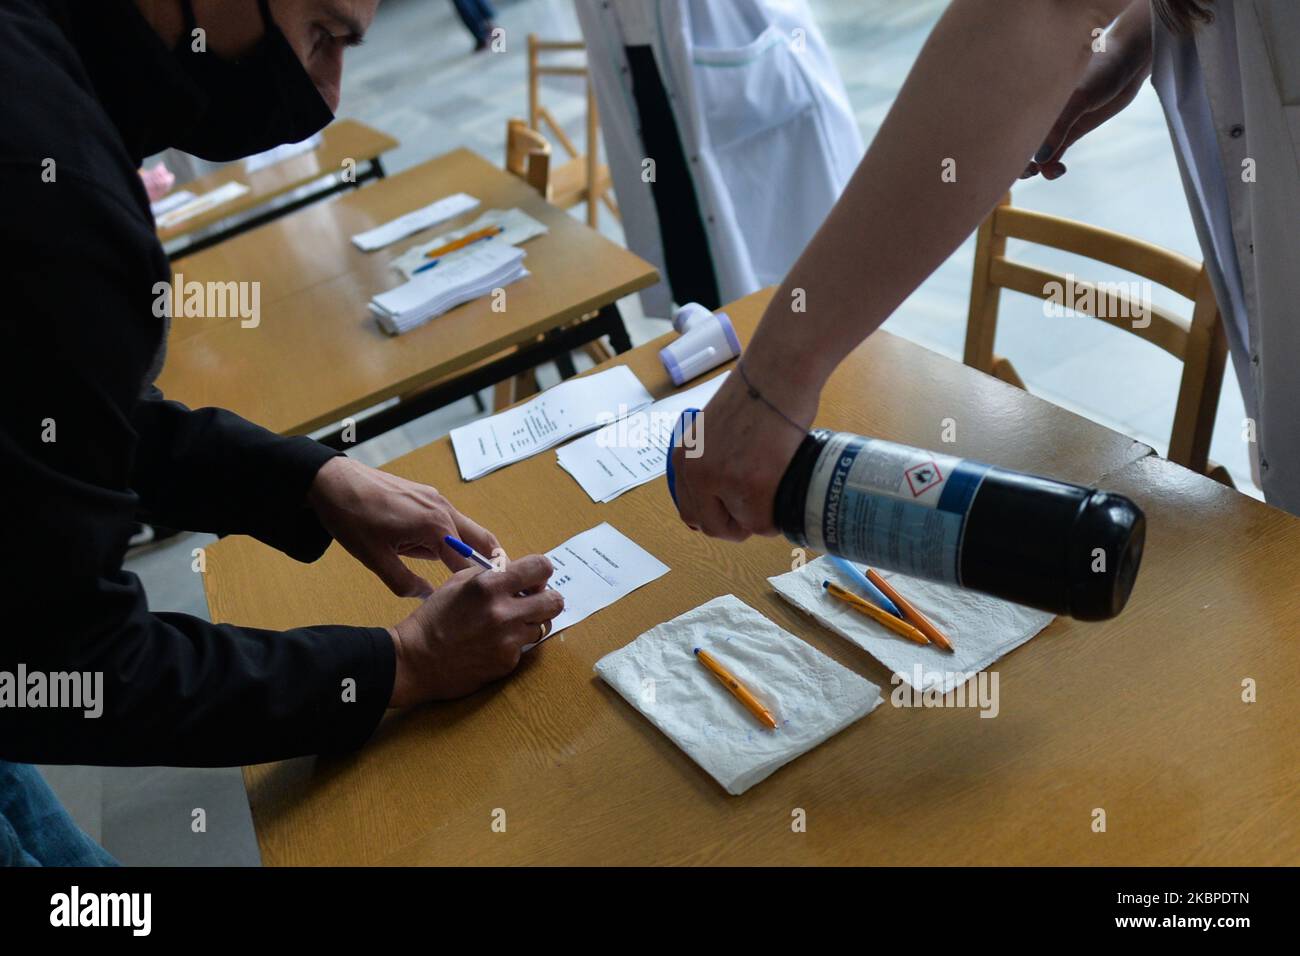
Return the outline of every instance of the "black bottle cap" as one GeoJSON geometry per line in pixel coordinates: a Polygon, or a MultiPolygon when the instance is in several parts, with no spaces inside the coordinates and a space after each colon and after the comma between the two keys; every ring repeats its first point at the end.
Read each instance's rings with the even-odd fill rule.
{"type": "Polygon", "coordinates": [[[1079,511],[1070,533],[1070,615],[1077,619],[1087,621],[1105,620],[1118,615],[1123,609],[1133,588],[1141,562],[1145,538],[1145,516],[1139,507],[1124,495],[1095,490],[1079,511]]]}

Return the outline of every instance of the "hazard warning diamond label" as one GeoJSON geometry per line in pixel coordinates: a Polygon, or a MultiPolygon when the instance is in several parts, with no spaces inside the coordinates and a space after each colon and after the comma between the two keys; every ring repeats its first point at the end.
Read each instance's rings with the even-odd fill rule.
{"type": "Polygon", "coordinates": [[[904,472],[910,489],[914,497],[919,497],[930,489],[940,484],[944,479],[938,465],[933,461],[926,461],[911,467],[904,472]]]}

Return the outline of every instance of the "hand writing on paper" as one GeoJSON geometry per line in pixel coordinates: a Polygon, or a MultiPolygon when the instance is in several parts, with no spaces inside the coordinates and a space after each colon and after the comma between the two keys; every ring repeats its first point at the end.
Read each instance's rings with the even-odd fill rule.
{"type": "Polygon", "coordinates": [[[552,573],[552,563],[543,555],[530,555],[511,562],[503,571],[490,571],[475,567],[458,572],[436,590],[412,615],[391,630],[397,654],[397,666],[390,707],[404,707],[432,700],[463,697],[515,670],[524,647],[541,639],[549,630],[549,624],[564,608],[563,596],[545,586],[552,573]]]}
{"type": "MultiPolygon", "coordinates": [[[[778,484],[804,435],[764,403],[751,397],[739,371],[733,373],[700,413],[703,425],[698,444],[689,455],[683,446],[672,450],[677,503],[682,520],[695,529],[717,538],[740,542],[752,534],[773,535],[777,533],[772,511],[778,484]]],[[[761,378],[747,365],[748,374],[762,393],[800,421],[811,422],[818,402],[814,391],[781,388],[776,377],[761,378]]]]}
{"type": "Polygon", "coordinates": [[[380,578],[394,594],[404,597],[426,597],[434,591],[429,583],[406,566],[401,556],[443,561],[454,572],[471,564],[444,544],[445,535],[454,535],[485,555],[497,556],[500,547],[495,536],[454,508],[448,500],[431,487],[372,468],[343,456],[328,461],[317,473],[307,499],[324,527],[345,549],[380,578]]]}

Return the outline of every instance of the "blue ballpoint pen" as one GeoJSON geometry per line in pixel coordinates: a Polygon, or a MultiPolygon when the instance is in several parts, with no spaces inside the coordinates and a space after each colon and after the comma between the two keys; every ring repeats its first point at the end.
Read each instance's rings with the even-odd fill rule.
{"type": "Polygon", "coordinates": [[[495,566],[490,560],[462,541],[451,535],[447,535],[443,538],[445,543],[461,556],[487,570],[494,570],[495,566]]]}
{"type": "MultiPolygon", "coordinates": [[[[444,542],[461,556],[487,570],[498,570],[497,566],[484,556],[466,543],[451,535],[444,536],[444,542]]],[[[549,584],[544,589],[552,590],[549,584]]]]}
{"type": "Polygon", "coordinates": [[[887,596],[876,587],[858,567],[851,562],[841,557],[834,555],[829,555],[833,563],[853,580],[858,589],[863,592],[866,597],[889,613],[900,619],[904,619],[900,610],[887,596]]]}

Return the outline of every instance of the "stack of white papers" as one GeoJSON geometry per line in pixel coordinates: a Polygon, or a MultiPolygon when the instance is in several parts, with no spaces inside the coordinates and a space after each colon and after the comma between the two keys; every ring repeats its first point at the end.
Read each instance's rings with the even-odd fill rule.
{"type": "Polygon", "coordinates": [[[461,304],[513,283],[529,274],[523,265],[524,251],[504,244],[483,244],[444,267],[422,273],[400,287],[372,297],[370,308],[385,331],[394,335],[407,331],[461,304]]]}
{"type": "Polygon", "coordinates": [[[415,233],[461,214],[477,206],[479,202],[475,197],[462,193],[457,193],[439,200],[427,206],[404,215],[394,220],[352,237],[353,243],[360,249],[367,252],[374,251],[415,233]]]}
{"type": "Polygon", "coordinates": [[[151,204],[151,211],[156,219],[193,201],[196,197],[192,191],[186,190],[180,190],[169,194],[151,204]]]}
{"type": "Polygon", "coordinates": [[[548,586],[560,592],[565,600],[564,610],[554,619],[548,637],[558,633],[667,573],[670,568],[606,522],[592,529],[575,536],[547,554],[555,570],[548,586]]]}
{"type": "Polygon", "coordinates": [[[647,409],[615,422],[558,449],[557,463],[577,481],[594,502],[605,503],[640,485],[664,475],[672,432],[683,411],[689,408],[703,408],[730,373],[724,373],[704,383],[656,402],[647,409]]]}
{"type": "Polygon", "coordinates": [[[608,370],[562,382],[525,403],[451,431],[450,437],[462,478],[469,481],[553,447],[566,440],[648,407],[654,399],[631,371],[623,365],[608,370]]]}
{"type": "MultiPolygon", "coordinates": [[[[394,259],[392,265],[408,279],[414,278],[418,270],[424,269],[434,262],[426,257],[426,253],[486,228],[499,225],[502,229],[500,234],[482,241],[517,246],[548,231],[546,226],[518,209],[504,210],[489,210],[468,225],[441,235],[432,240],[413,247],[394,259]]],[[[476,244],[448,253],[438,258],[433,268],[440,268],[475,249],[476,244]]]]}
{"type": "Polygon", "coordinates": [[[163,229],[172,228],[190,219],[207,212],[233,200],[249,192],[251,187],[233,180],[216,189],[191,199],[182,205],[173,208],[156,218],[156,226],[163,229]]]}

